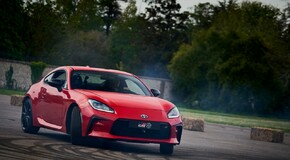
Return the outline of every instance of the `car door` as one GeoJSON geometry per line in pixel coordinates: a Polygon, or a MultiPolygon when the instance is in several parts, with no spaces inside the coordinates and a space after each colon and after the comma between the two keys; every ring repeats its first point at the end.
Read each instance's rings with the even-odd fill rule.
{"type": "Polygon", "coordinates": [[[65,97],[68,97],[62,92],[64,91],[60,91],[55,87],[52,86],[48,83],[51,81],[59,81],[63,82],[63,87],[65,90],[66,86],[66,78],[67,76],[65,71],[64,70],[60,70],[55,72],[54,72],[45,78],[43,83],[44,83],[40,89],[39,99],[40,98],[41,99],[39,105],[39,109],[38,107],[41,119],[41,124],[51,128],[57,129],[61,129],[62,126],[65,109],[65,97]]]}

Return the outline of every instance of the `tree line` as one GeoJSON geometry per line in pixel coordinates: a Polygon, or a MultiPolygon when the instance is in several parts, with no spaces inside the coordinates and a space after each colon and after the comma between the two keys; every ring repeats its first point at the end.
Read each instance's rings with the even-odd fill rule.
{"type": "Polygon", "coordinates": [[[290,86],[289,82],[290,74],[290,5],[280,9],[254,1],[246,1],[239,3],[235,0],[224,0],[215,5],[208,3],[201,3],[195,6],[189,11],[181,11],[181,6],[174,0],[143,0],[147,5],[144,12],[137,12],[136,0],[0,0],[0,48],[1,58],[31,61],[42,61],[49,64],[60,65],[88,65],[96,67],[114,68],[132,72],[138,75],[166,78],[172,78],[174,85],[174,92],[176,96],[176,101],[186,103],[190,107],[230,112],[264,114],[278,114],[285,115],[290,114],[290,86]],[[125,8],[121,8],[121,4],[126,4],[125,8]]]}

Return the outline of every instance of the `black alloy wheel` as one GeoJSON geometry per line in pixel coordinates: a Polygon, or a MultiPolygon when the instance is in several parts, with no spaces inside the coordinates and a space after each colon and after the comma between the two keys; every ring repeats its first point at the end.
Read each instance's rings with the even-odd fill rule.
{"type": "Polygon", "coordinates": [[[33,126],[33,121],[32,123],[33,116],[32,118],[33,113],[32,112],[31,101],[30,99],[26,99],[23,103],[22,106],[21,123],[22,128],[23,132],[28,133],[35,134],[39,131],[40,127],[37,127],[33,126]]]}
{"type": "Polygon", "coordinates": [[[70,134],[71,138],[71,143],[75,145],[81,145],[82,143],[82,128],[80,111],[78,107],[74,107],[72,111],[71,120],[70,134]]]}

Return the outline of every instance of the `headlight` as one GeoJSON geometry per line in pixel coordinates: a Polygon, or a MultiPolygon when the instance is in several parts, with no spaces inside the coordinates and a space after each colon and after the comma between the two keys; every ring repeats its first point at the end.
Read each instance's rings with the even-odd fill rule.
{"type": "Polygon", "coordinates": [[[89,99],[88,101],[92,107],[93,108],[97,110],[105,112],[114,113],[114,110],[106,105],[100,102],[95,100],[89,99]]]}
{"type": "Polygon", "coordinates": [[[180,113],[179,115],[179,111],[176,106],[175,108],[174,106],[174,108],[170,110],[168,114],[168,118],[175,118],[179,117],[180,113]]]}

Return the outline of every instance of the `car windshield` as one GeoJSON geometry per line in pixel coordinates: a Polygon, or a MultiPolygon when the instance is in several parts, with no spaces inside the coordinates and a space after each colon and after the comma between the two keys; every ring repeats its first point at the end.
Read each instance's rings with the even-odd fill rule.
{"type": "Polygon", "coordinates": [[[71,88],[74,89],[79,89],[94,90],[103,91],[114,92],[132,94],[142,95],[146,96],[150,96],[151,95],[147,88],[146,88],[142,82],[136,78],[132,76],[126,75],[107,72],[93,71],[74,70],[76,71],[72,71],[71,78],[70,77],[71,83],[71,88]]]}

